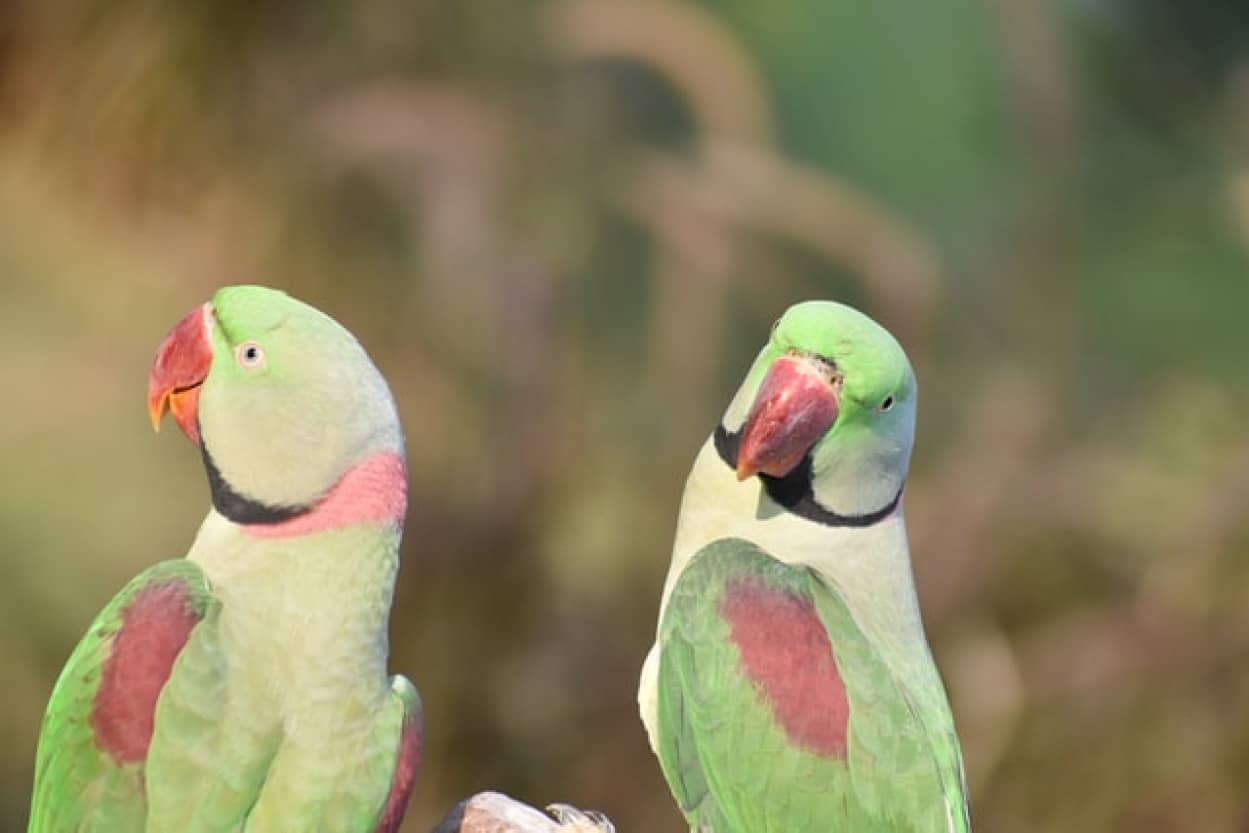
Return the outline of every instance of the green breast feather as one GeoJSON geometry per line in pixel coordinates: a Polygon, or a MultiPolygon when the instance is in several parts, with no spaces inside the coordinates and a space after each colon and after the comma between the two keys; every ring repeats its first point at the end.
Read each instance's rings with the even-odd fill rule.
{"type": "Polygon", "coordinates": [[[969,829],[958,748],[943,692],[929,692],[900,680],[856,625],[834,590],[810,569],[785,565],[741,539],[723,539],[707,546],[694,557],[675,586],[661,625],[658,723],[661,764],[693,829],[715,833],[885,833],[944,833],[969,829]]]}

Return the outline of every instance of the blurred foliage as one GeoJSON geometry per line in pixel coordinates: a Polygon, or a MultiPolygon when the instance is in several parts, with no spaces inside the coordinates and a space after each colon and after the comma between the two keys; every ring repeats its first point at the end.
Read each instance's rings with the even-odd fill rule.
{"type": "Polygon", "coordinates": [[[920,370],[924,406],[908,506],[921,598],[964,741],[977,828],[998,831],[1243,831],[1249,827],[1249,512],[1249,373],[1249,12],[1243,4],[1152,2],[705,0],[278,1],[8,0],[0,11],[0,446],[7,476],[0,486],[0,830],[22,829],[41,710],[59,667],[97,610],[144,564],[184,553],[207,502],[199,462],[177,435],[150,436],[142,408],[147,361],[166,328],[223,282],[277,284],[327,310],[358,333],[392,383],[408,430],[413,501],[393,622],[392,665],[416,681],[426,699],[428,758],[405,831],[426,831],[454,802],[483,787],[603,809],[627,832],[682,829],[634,711],[635,678],[648,645],[684,474],[775,315],[802,297],[834,297],[860,305],[900,335],[920,370]]]}

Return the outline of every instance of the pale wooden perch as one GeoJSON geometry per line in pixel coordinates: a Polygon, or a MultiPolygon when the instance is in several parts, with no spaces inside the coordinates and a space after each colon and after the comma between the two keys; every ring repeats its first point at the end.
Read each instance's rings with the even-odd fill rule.
{"type": "Polygon", "coordinates": [[[614,826],[604,815],[591,811],[583,811],[566,804],[549,805],[547,810],[554,819],[536,809],[497,792],[487,792],[477,794],[459,803],[432,833],[614,833],[614,826]]]}

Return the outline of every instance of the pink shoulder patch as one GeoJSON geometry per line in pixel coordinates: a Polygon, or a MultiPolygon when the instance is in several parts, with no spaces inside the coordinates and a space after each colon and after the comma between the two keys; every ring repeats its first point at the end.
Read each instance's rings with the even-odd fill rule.
{"type": "Polygon", "coordinates": [[[397,833],[406,811],[421,764],[423,739],[421,718],[417,715],[409,718],[404,724],[400,740],[400,752],[390,792],[386,804],[375,833],[397,833]]]}
{"type": "Polygon", "coordinates": [[[89,720],[98,746],[120,764],[142,762],[146,757],[153,733],[156,701],[171,672],[173,664],[200,618],[194,609],[187,588],[177,582],[150,585],[139,591],[121,613],[122,625],[114,635],[109,654],[103,665],[89,720]]]}
{"type": "Polygon", "coordinates": [[[845,759],[849,704],[828,634],[811,601],[784,590],[770,588],[760,580],[748,579],[730,583],[720,605],[720,614],[730,625],[732,639],[740,651],[742,668],[758,690],[790,740],[820,756],[845,759]]]}
{"type": "Polygon", "coordinates": [[[302,535],[359,524],[386,522],[402,524],[407,508],[407,492],[406,469],[402,456],[393,452],[379,452],[348,471],[322,500],[309,512],[276,524],[254,524],[243,527],[253,536],[264,538],[282,538],[302,535]]]}

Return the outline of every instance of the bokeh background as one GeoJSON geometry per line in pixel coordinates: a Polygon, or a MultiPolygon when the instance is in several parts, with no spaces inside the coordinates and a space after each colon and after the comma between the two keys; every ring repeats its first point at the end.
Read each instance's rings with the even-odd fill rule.
{"type": "Polygon", "coordinates": [[[983,831],[1249,831],[1249,257],[1249,8],[1237,2],[974,0],[545,0],[307,0],[7,0],[0,8],[0,787],[0,830],[23,830],[43,703],[63,661],[98,609],[145,564],[183,554],[208,503],[198,458],[174,430],[152,436],[143,407],[148,363],[165,329],[224,282],[272,283],[329,311],[358,334],[394,386],[408,432],[412,501],[392,629],[392,666],[417,681],[427,705],[428,760],[404,831],[427,832],[455,801],[488,786],[537,804],[562,800],[607,811],[625,833],[683,830],[634,713],[636,674],[649,644],[684,475],[774,318],[793,301],[820,296],[856,303],[900,336],[921,374],[921,425],[907,505],[923,609],[963,736],[976,825],[983,831]]]}

